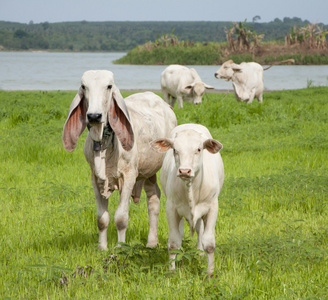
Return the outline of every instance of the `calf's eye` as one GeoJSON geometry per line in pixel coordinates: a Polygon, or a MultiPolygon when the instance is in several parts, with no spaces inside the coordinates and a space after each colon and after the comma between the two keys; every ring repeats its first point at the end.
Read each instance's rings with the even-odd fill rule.
{"type": "Polygon", "coordinates": [[[82,83],[81,87],[84,91],[85,89],[85,85],[83,84],[82,83]]]}
{"type": "Polygon", "coordinates": [[[113,89],[112,88],[112,85],[108,85],[107,88],[109,90],[113,89]]]}

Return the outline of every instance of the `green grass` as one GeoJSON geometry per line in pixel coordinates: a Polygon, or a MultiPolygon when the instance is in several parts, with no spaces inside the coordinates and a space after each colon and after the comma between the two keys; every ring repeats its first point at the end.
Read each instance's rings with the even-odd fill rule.
{"type": "Polygon", "coordinates": [[[175,109],[179,124],[190,122],[200,123],[208,127],[212,134],[224,147],[221,152],[225,166],[225,182],[219,200],[220,207],[216,230],[215,275],[212,279],[206,277],[207,258],[199,255],[196,249],[196,237],[191,239],[187,228],[176,272],[169,273],[167,247],[168,230],[165,213],[165,198],[162,194],[159,227],[159,246],[155,249],[145,249],[148,231],[147,207],[144,192],[139,205],[131,203],[127,242],[120,250],[116,250],[117,234],[113,219],[118,200],[117,193],[110,200],[109,251],[97,250],[98,232],[96,218],[96,206],[90,179],[90,171],[82,152],[86,132],[82,136],[74,153],[67,153],[62,146],[61,135],[67,112],[75,92],[0,92],[0,170],[0,299],[7,299],[255,299],[328,299],[328,291],[328,91],[328,87],[314,87],[302,90],[266,92],[262,106],[256,102],[249,105],[236,102],[233,94],[206,94],[200,107],[185,102],[183,110],[175,109]]]}

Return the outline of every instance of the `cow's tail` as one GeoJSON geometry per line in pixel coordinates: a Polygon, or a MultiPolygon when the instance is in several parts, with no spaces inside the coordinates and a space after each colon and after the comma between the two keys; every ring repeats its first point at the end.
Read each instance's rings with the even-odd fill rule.
{"type": "Polygon", "coordinates": [[[295,60],[293,59],[288,59],[283,61],[282,61],[274,63],[275,64],[272,64],[266,68],[263,68],[264,71],[270,69],[272,66],[279,65],[287,63],[295,63],[295,60]]]}

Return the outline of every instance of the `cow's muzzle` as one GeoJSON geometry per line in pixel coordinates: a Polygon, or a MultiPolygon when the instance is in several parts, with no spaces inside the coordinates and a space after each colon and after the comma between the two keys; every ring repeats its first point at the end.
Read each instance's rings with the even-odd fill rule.
{"type": "Polygon", "coordinates": [[[100,123],[102,118],[102,114],[100,113],[89,113],[87,114],[87,118],[89,122],[90,123],[100,123]]]}
{"type": "Polygon", "coordinates": [[[189,179],[193,177],[193,173],[191,169],[185,168],[179,168],[178,173],[178,177],[180,177],[182,179],[189,179]]]}

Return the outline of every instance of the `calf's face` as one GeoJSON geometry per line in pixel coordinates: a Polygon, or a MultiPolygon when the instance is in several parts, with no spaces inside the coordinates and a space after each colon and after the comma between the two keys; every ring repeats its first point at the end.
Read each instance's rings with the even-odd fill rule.
{"type": "Polygon", "coordinates": [[[203,164],[203,151],[206,150],[213,154],[218,152],[222,148],[222,144],[217,141],[213,139],[204,139],[201,133],[191,129],[187,129],[177,133],[173,139],[158,139],[152,142],[151,141],[151,146],[156,150],[160,152],[165,152],[172,148],[173,155],[177,172],[175,175],[183,180],[189,180],[196,176],[201,168],[203,164]]]}

